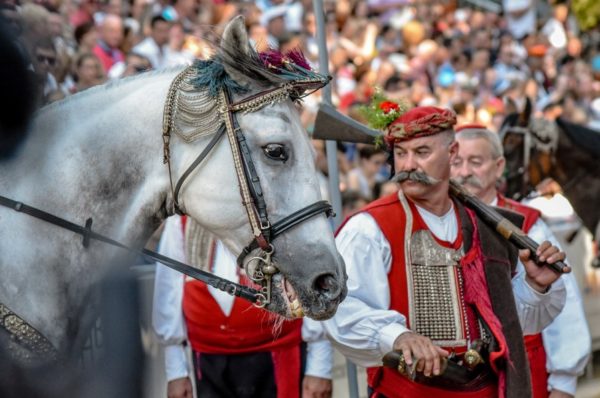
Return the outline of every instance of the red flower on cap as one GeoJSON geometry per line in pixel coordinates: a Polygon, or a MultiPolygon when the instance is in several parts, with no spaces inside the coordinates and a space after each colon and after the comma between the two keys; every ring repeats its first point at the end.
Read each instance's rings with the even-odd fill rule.
{"type": "Polygon", "coordinates": [[[386,142],[390,145],[397,141],[405,141],[410,139],[433,135],[453,128],[456,123],[456,114],[451,110],[434,107],[415,107],[400,116],[391,123],[386,130],[385,135],[386,142]]]}
{"type": "Polygon", "coordinates": [[[394,110],[399,110],[399,106],[397,103],[389,101],[384,101],[379,104],[379,108],[384,111],[385,114],[389,113],[394,110]]]}

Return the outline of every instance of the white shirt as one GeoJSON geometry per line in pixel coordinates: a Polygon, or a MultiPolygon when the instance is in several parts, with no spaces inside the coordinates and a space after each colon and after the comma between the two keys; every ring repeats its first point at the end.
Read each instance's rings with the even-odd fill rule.
{"type": "MultiPolygon", "coordinates": [[[[559,314],[542,332],[544,346],[547,356],[547,369],[549,373],[548,386],[549,390],[555,389],[575,396],[578,376],[583,374],[591,352],[591,338],[584,310],[581,296],[573,273],[561,275],[566,288],[566,302],[564,308],[559,314]]],[[[538,219],[530,229],[527,235],[540,244],[547,240],[562,251],[559,242],[543,220],[538,219]]],[[[519,262],[517,272],[524,273],[524,267],[519,262]]],[[[492,205],[497,205],[497,200],[493,201],[492,205]]]]}
{"type": "MultiPolygon", "coordinates": [[[[394,342],[399,335],[408,331],[404,315],[390,309],[390,293],[388,278],[392,263],[390,244],[375,221],[369,214],[360,213],[349,220],[336,238],[337,247],[345,261],[348,278],[348,296],[340,305],[335,316],[324,323],[326,331],[335,347],[355,363],[365,367],[380,366],[382,357],[392,349],[394,342]]],[[[531,288],[521,274],[514,277],[512,283],[519,319],[525,334],[535,334],[547,326],[563,307],[566,294],[564,284],[561,279],[554,283],[548,293],[542,294],[531,288]]],[[[438,217],[430,213],[422,217],[430,229],[438,228],[430,222],[436,218],[446,235],[435,235],[441,240],[453,240],[458,230],[458,222],[455,215],[438,217]]],[[[423,215],[423,208],[418,211],[423,215]]],[[[433,234],[440,233],[437,229],[433,234]]]]}
{"type": "MultiPolygon", "coordinates": [[[[187,337],[182,309],[183,291],[185,280],[182,274],[158,263],[156,269],[152,319],[153,327],[160,343],[165,346],[165,362],[167,381],[188,376],[191,372],[183,344],[187,337]]],[[[302,338],[307,343],[307,357],[305,374],[323,378],[331,379],[331,375],[333,356],[333,348],[326,338],[321,323],[304,317],[302,328],[302,338]]],[[[185,261],[183,230],[180,217],[176,216],[167,219],[159,246],[159,253],[179,261],[185,261]]],[[[235,282],[239,281],[235,257],[219,242],[216,249],[214,273],[235,282]]],[[[233,306],[234,298],[226,293],[209,286],[209,290],[225,314],[229,315],[233,306]]]]}
{"type": "Polygon", "coordinates": [[[149,59],[153,69],[160,69],[164,67],[165,57],[168,51],[168,45],[164,45],[160,48],[152,37],[147,37],[139,43],[133,47],[132,52],[141,55],[149,59]]]}

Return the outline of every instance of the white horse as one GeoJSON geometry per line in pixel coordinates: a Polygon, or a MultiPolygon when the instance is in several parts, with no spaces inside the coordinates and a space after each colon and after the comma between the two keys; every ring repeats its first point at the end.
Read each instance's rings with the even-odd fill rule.
{"type": "MultiPolygon", "coordinates": [[[[163,110],[169,88],[182,69],[150,73],[92,89],[42,109],[35,118],[28,138],[16,156],[0,164],[0,194],[80,224],[91,216],[94,231],[134,246],[142,246],[160,223],[173,213],[174,201],[168,168],[163,162],[163,110]]],[[[118,250],[94,240],[84,249],[79,235],[4,207],[0,208],[0,301],[41,333],[59,350],[67,348],[79,331],[79,318],[91,286],[100,279],[118,250]]],[[[289,98],[236,117],[248,144],[264,194],[270,220],[276,221],[321,199],[310,141],[299,120],[297,111],[289,98]]],[[[289,301],[298,298],[306,315],[318,319],[331,318],[346,292],[344,263],[335,247],[332,231],[325,215],[319,214],[288,230],[273,242],[275,266],[281,271],[274,279],[273,297],[267,309],[285,316],[290,316],[289,301]]],[[[253,238],[240,194],[230,146],[224,137],[186,181],[177,197],[181,209],[224,242],[232,252],[239,253],[253,238]]],[[[239,84],[250,86],[249,95],[265,90],[238,68],[252,53],[242,19],[237,17],[225,30],[220,48],[233,49],[219,59],[229,77],[239,84]]],[[[175,135],[170,142],[172,179],[176,182],[212,138],[210,134],[201,134],[189,143],[175,135]]],[[[178,127],[185,132],[199,125],[181,110],[178,127]]],[[[205,90],[186,94],[193,105],[198,96],[208,108],[213,100],[205,90]]],[[[213,110],[203,116],[212,120],[205,128],[211,132],[219,122],[213,110]]],[[[245,97],[239,93],[234,100],[245,97]]]]}

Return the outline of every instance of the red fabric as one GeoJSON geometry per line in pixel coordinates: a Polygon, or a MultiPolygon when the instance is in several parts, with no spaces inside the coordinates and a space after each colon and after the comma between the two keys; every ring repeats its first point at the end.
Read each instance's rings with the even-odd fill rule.
{"type": "MultiPolygon", "coordinates": [[[[391,298],[390,308],[395,310],[405,315],[407,320],[407,327],[410,328],[411,320],[409,316],[409,302],[405,262],[404,243],[406,239],[403,228],[406,223],[406,215],[396,193],[390,195],[373,202],[363,209],[374,218],[390,245],[392,252],[392,266],[388,276],[391,298]]],[[[480,391],[474,395],[470,392],[466,393],[450,392],[425,386],[408,380],[395,371],[389,371],[381,367],[367,369],[369,384],[376,392],[380,392],[389,397],[446,397],[487,397],[480,391]],[[403,395],[398,395],[398,391],[403,391],[403,395]],[[404,395],[405,390],[410,392],[404,395]],[[410,388],[404,386],[410,384],[410,388]]],[[[418,230],[428,228],[413,204],[409,200],[409,204],[413,218],[413,227],[411,234],[418,230]]],[[[472,306],[467,306],[467,314],[470,330],[474,331],[473,338],[478,338],[478,332],[477,323],[472,306]]],[[[459,224],[457,239],[453,243],[436,240],[442,246],[456,248],[462,246],[462,232],[459,224]]],[[[464,353],[467,347],[454,347],[453,350],[459,354],[464,353]]],[[[496,396],[497,386],[493,386],[489,391],[491,398],[496,396]]],[[[489,296],[485,295],[489,301],[489,296]]]]}
{"type": "Polygon", "coordinates": [[[434,107],[416,107],[401,115],[388,126],[386,130],[385,137],[386,142],[391,145],[396,141],[404,141],[410,139],[436,134],[451,129],[456,123],[456,114],[451,110],[434,107]]]}
{"type": "Polygon", "coordinates": [[[255,307],[250,303],[236,297],[233,306],[230,316],[225,315],[203,282],[193,280],[186,282],[184,287],[183,308],[190,343],[195,351],[213,354],[239,354],[252,352],[269,351],[301,344],[301,319],[290,321],[284,321],[280,333],[274,337],[273,330],[277,321],[275,316],[255,307]]]}
{"type": "Polygon", "coordinates": [[[463,124],[454,128],[454,131],[457,133],[465,129],[482,129],[486,130],[487,129],[484,125],[476,123],[471,123],[469,124],[463,124]]]}
{"type": "Polygon", "coordinates": [[[296,345],[291,347],[284,347],[284,348],[272,351],[273,364],[277,389],[277,398],[299,398],[301,387],[300,383],[301,377],[301,359],[300,346],[296,345]]]}
{"type": "Polygon", "coordinates": [[[526,335],[525,338],[525,346],[529,362],[532,387],[532,398],[546,398],[549,396],[548,387],[548,373],[546,367],[546,353],[543,344],[542,334],[526,335]]]}
{"type": "Polygon", "coordinates": [[[500,398],[505,397],[506,373],[503,368],[498,366],[497,361],[503,359],[506,363],[510,362],[508,347],[504,334],[502,330],[502,325],[493,310],[490,298],[488,293],[488,287],[485,275],[483,254],[481,248],[475,215],[472,210],[465,208],[473,226],[473,239],[471,247],[461,260],[463,271],[465,288],[464,293],[465,301],[471,305],[475,306],[478,312],[490,329],[498,344],[499,350],[490,353],[489,362],[492,369],[498,376],[498,395],[500,398]]]}
{"type": "MultiPolygon", "coordinates": [[[[290,349],[294,347],[298,347],[301,342],[301,330],[302,320],[284,321],[280,331],[275,336],[273,331],[278,318],[244,300],[236,297],[230,315],[226,316],[217,302],[210,293],[206,284],[196,280],[186,281],[184,286],[183,309],[190,344],[195,351],[212,354],[239,354],[255,352],[290,349]]],[[[211,266],[214,259],[215,246],[213,245],[209,259],[211,266]]],[[[184,215],[182,219],[182,227],[184,234],[187,219],[184,215]]],[[[240,276],[242,282],[246,279],[240,276]]]]}
{"type": "Polygon", "coordinates": [[[509,199],[502,195],[498,195],[498,206],[515,212],[520,214],[525,217],[522,229],[527,234],[531,228],[535,223],[541,216],[541,214],[538,210],[520,203],[516,201],[509,199]]]}
{"type": "Polygon", "coordinates": [[[111,51],[106,51],[103,47],[98,44],[91,50],[99,59],[106,74],[114,64],[118,62],[124,61],[124,55],[119,49],[115,49],[111,51]]]}
{"type": "Polygon", "coordinates": [[[416,383],[404,377],[398,377],[398,372],[392,369],[380,367],[375,369],[370,372],[368,381],[370,386],[377,385],[377,390],[373,397],[377,397],[380,393],[389,398],[497,398],[497,388],[495,384],[490,384],[479,390],[473,391],[453,391],[434,387],[416,383]]]}

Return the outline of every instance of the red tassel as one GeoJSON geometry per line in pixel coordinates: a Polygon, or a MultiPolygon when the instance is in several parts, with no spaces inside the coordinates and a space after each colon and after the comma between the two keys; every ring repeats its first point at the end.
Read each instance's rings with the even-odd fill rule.
{"type": "Polygon", "coordinates": [[[508,348],[501,324],[493,310],[488,292],[488,287],[485,275],[483,257],[481,249],[475,216],[473,212],[469,209],[465,209],[467,212],[474,228],[472,247],[461,261],[464,280],[464,297],[467,304],[473,305],[489,327],[499,345],[499,351],[492,352],[489,359],[491,368],[498,376],[498,394],[499,398],[504,398],[505,394],[506,378],[506,370],[498,368],[496,361],[501,358],[504,358],[509,366],[513,366],[510,361],[508,348]]]}

